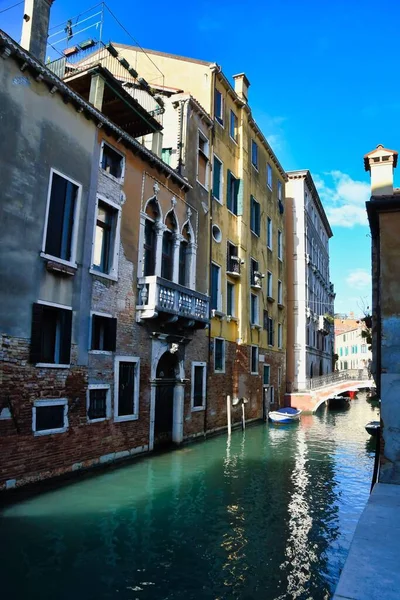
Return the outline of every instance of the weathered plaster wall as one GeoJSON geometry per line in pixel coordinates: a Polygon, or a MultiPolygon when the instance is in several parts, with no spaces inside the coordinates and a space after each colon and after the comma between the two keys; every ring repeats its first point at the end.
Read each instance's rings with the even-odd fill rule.
{"type": "Polygon", "coordinates": [[[400,343],[400,281],[398,276],[399,270],[399,247],[400,213],[396,212],[380,214],[380,282],[381,338],[381,416],[383,423],[384,453],[384,460],[381,466],[380,481],[400,484],[400,343]]]}

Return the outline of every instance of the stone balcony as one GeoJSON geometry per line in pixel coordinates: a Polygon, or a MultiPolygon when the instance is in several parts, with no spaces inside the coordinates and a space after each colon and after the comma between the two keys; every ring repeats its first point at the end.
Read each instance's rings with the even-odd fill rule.
{"type": "Polygon", "coordinates": [[[139,294],[138,295],[139,303],[136,307],[137,315],[136,317],[137,321],[142,323],[149,319],[158,319],[166,323],[174,323],[178,322],[182,327],[203,328],[209,323],[209,297],[206,295],[158,276],[149,276],[138,279],[139,294]]]}

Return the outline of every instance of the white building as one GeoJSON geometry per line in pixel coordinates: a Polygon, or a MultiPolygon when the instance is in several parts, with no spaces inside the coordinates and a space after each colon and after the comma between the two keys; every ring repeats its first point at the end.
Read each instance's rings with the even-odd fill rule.
{"type": "Polygon", "coordinates": [[[287,237],[286,241],[288,305],[287,374],[288,392],[302,391],[307,388],[307,379],[331,372],[334,340],[333,322],[334,304],[334,289],[329,277],[329,240],[333,234],[309,170],[288,172],[289,179],[286,185],[286,219],[287,237]]]}
{"type": "Polygon", "coordinates": [[[368,368],[372,359],[372,352],[368,349],[368,345],[366,339],[362,335],[363,330],[365,329],[361,323],[356,327],[357,328],[335,335],[335,352],[338,356],[337,365],[338,370],[359,369],[368,368]]]}

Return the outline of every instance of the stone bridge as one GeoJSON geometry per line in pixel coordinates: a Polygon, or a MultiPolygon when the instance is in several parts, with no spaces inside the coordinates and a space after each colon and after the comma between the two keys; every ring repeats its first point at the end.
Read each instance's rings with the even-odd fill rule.
{"type": "Polygon", "coordinates": [[[375,387],[375,382],[371,377],[367,370],[357,369],[343,371],[338,371],[322,376],[307,380],[297,391],[288,391],[285,396],[285,406],[294,406],[306,412],[314,412],[332,396],[345,391],[355,391],[375,387]]]}

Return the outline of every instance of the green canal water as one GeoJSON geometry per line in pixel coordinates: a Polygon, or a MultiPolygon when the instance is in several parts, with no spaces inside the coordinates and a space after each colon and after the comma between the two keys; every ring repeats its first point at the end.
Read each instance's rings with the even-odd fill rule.
{"type": "Polygon", "coordinates": [[[225,435],[169,453],[144,459],[130,465],[111,470],[4,508],[0,511],[0,566],[1,596],[4,600],[119,600],[188,599],[211,600],[238,598],[245,600],[326,599],[331,597],[346,558],[354,529],[368,497],[373,467],[373,449],[364,428],[367,421],[376,418],[377,410],[360,397],[346,412],[330,412],[324,409],[316,415],[304,416],[299,424],[287,426],[259,425],[233,434],[230,442],[225,435]]]}

